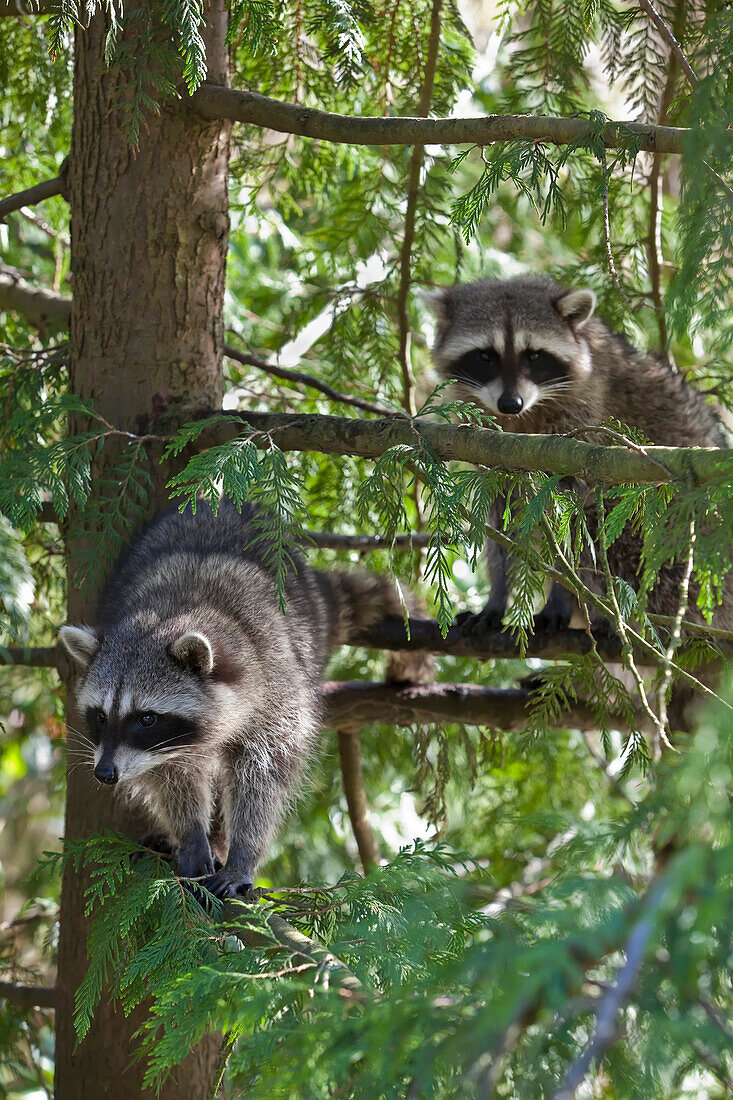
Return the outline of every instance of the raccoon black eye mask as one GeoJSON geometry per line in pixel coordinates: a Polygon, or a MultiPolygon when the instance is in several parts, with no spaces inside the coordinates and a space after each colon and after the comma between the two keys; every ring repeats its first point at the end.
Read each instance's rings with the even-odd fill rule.
{"type": "MultiPolygon", "coordinates": [[[[285,808],[302,793],[321,724],[320,676],[330,650],[386,615],[402,611],[391,581],[366,573],[320,573],[309,568],[295,547],[285,582],[285,613],[280,606],[255,510],[238,511],[223,501],[216,516],[208,505],[199,501],[196,513],[171,511],[159,515],[127,551],[101,594],[96,626],[64,626],[59,636],[79,670],[75,697],[94,750],[94,777],[114,790],[118,785],[145,807],[173,853],[181,876],[202,878],[208,889],[223,899],[247,892],[285,808]]],[[[402,657],[402,676],[411,674],[402,657]]]]}

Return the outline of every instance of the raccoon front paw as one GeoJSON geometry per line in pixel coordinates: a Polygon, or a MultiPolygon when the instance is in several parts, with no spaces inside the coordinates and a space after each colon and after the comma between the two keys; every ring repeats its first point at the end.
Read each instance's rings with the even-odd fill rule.
{"type": "Polygon", "coordinates": [[[557,607],[553,608],[548,605],[534,616],[534,628],[535,632],[555,632],[568,629],[572,616],[572,608],[569,614],[564,608],[557,607]]]}
{"type": "Polygon", "coordinates": [[[468,612],[459,613],[455,620],[455,626],[459,628],[462,634],[469,637],[476,637],[502,630],[502,622],[505,610],[487,605],[478,613],[468,612]]]}
{"type": "Polygon", "coordinates": [[[202,880],[214,873],[216,869],[214,857],[207,842],[206,847],[200,846],[180,848],[176,851],[175,855],[178,874],[181,878],[202,880]]]}
{"type": "Polygon", "coordinates": [[[223,900],[245,897],[253,888],[253,873],[229,868],[225,867],[203,880],[203,884],[210,893],[223,900]]]}

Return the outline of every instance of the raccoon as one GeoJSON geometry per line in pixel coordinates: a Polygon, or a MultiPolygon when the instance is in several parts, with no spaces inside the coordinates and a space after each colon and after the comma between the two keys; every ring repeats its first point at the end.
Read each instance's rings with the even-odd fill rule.
{"type": "MultiPolygon", "coordinates": [[[[195,510],[162,512],[127,551],[101,595],[96,627],[65,625],[59,637],[78,667],[77,703],[94,747],[94,775],[101,784],[120,784],[147,809],[166,837],[181,876],[200,878],[211,892],[222,898],[245,894],[285,808],[299,793],[316,744],[321,718],[319,679],[330,651],[365,627],[400,609],[397,594],[389,579],[366,573],[322,573],[308,567],[298,549],[290,548],[285,581],[285,611],[281,609],[274,581],[271,546],[263,536],[262,513],[249,507],[241,513],[224,501],[216,513],[202,501],[195,510]],[[216,860],[217,844],[222,832],[225,848],[216,860]]],[[[397,665],[399,679],[419,674],[417,663],[397,665]]]]}
{"type": "MultiPolygon", "coordinates": [[[[433,354],[438,370],[454,380],[453,395],[476,403],[494,415],[502,430],[521,433],[562,434],[597,425],[611,417],[642,430],[653,443],[664,445],[718,447],[725,443],[719,419],[704,398],[662,360],[639,352],[594,316],[596,296],[589,288],[568,289],[545,277],[523,276],[508,280],[487,280],[422,294],[437,316],[438,328],[433,354]]],[[[491,542],[486,548],[491,585],[490,599],[480,613],[460,617],[465,632],[478,633],[500,627],[508,600],[505,552],[491,542]]],[[[609,548],[611,570],[635,586],[641,549],[640,540],[628,531],[609,548]]],[[[537,621],[538,628],[568,626],[575,604],[569,593],[555,583],[537,621]]],[[[679,598],[679,569],[664,570],[649,602],[650,610],[662,614],[675,614],[679,598]]],[[[733,623],[733,598],[726,598],[722,614],[733,623]]]]}

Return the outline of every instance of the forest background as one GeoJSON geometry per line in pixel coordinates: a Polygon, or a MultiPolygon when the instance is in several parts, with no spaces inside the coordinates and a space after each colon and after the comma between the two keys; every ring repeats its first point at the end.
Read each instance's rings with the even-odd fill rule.
{"type": "MultiPolygon", "coordinates": [[[[711,705],[695,737],[669,751],[657,719],[670,662],[693,672],[706,648],[694,638],[672,653],[643,612],[643,593],[665,558],[690,560],[709,614],[730,564],[730,455],[658,481],[632,445],[605,483],[609,539],[634,522],[647,536],[640,605],[631,591],[613,586],[619,619],[640,629],[644,657],[661,671],[646,709],[605,668],[613,643],[532,637],[532,617],[557,540],[574,578],[584,531],[582,508],[557,485],[562,471],[543,448],[510,459],[508,451],[449,466],[448,424],[478,418],[447,400],[428,364],[432,321],[414,288],[537,270],[597,291],[600,315],[640,347],[656,350],[726,407],[731,404],[731,16],[726,4],[676,0],[454,3],[248,0],[204,13],[196,2],[79,9],[65,0],[53,15],[0,4],[2,194],[51,180],[45,191],[0,204],[3,448],[0,458],[1,736],[0,797],[2,885],[0,1095],[47,1097],[58,1064],[57,1096],[241,1096],[719,1097],[732,1093],[730,695],[711,705]],[[246,915],[205,911],[155,858],[129,866],[132,845],[118,836],[61,847],[68,770],[68,836],[114,826],[66,729],[54,636],[68,613],[83,614],[116,554],[154,506],[220,487],[237,502],[253,496],[274,508],[276,541],[308,529],[314,565],[361,560],[420,590],[437,622],[412,639],[439,653],[435,687],[412,693],[381,687],[388,633],[337,654],[330,665],[329,723],[311,791],[285,826],[257,884],[264,893],[246,915]],[[477,567],[489,502],[509,487],[516,501],[506,531],[520,559],[510,633],[472,646],[448,629],[456,611],[481,606],[486,589],[477,567]],[[512,116],[456,145],[454,131],[378,131],[359,145],[354,118],[512,116]],[[107,212],[144,191],[154,232],[141,243],[107,212]],[[178,191],[153,165],[156,141],[164,158],[191,157],[178,191]],[[220,403],[227,411],[286,415],[290,436],[273,420],[206,419],[220,403]],[[108,365],[93,400],[83,366],[92,354],[108,365]],[[223,94],[228,81],[295,108],[223,94]],[[355,715],[338,684],[369,683],[355,715]],[[154,424],[134,406],[147,371],[154,424]],[[159,381],[189,336],[189,367],[159,381]],[[93,244],[120,279],[95,281],[93,244]],[[342,115],[318,141],[320,122],[303,107],[342,115]],[[91,965],[84,982],[87,901],[92,914],[91,965]],[[350,425],[297,420],[302,414],[350,417],[350,425]],[[419,415],[446,427],[435,435],[405,418],[419,415]],[[542,667],[546,679],[532,692],[521,679],[542,667]],[[161,467],[161,436],[179,440],[161,467]],[[136,279],[154,306],[135,300],[136,279]]],[[[619,449],[597,448],[597,469],[618,460],[619,449]]]]}

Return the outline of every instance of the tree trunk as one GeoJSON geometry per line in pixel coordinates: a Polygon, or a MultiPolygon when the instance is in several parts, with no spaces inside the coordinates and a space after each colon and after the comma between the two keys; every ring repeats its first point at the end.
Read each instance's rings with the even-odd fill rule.
{"type": "MultiPolygon", "coordinates": [[[[221,407],[223,304],[227,236],[229,125],[195,116],[176,101],[148,118],[137,151],[129,147],[118,96],[119,74],[104,71],[105,19],[98,15],[76,37],[73,132],[69,176],[72,248],[71,388],[117,428],[137,430],[162,413],[176,426],[200,410],[221,407]]],[[[133,1034],[142,1019],[140,1011],[127,1018],[103,999],[88,1037],[76,1048],[72,1019],[73,995],[86,968],[83,877],[69,870],[63,881],[59,954],[56,1067],[56,1100],[134,1100],[151,1094],[142,1090],[143,1065],[132,1062],[133,1034]]],[[[134,834],[134,821],[128,808],[96,785],[88,768],[71,769],[67,778],[66,836],[74,837],[111,828],[134,834]]],[[[208,1098],[217,1059],[218,1041],[214,1037],[197,1047],[163,1097],[208,1098]]],[[[225,0],[213,0],[206,27],[209,80],[228,84],[225,0]]],[[[74,587],[74,556],[84,545],[83,525],[70,532],[68,622],[93,622],[96,591],[74,587]]],[[[147,460],[153,483],[148,513],[166,501],[165,483],[171,472],[152,453],[147,460]]],[[[99,458],[108,468],[115,456],[115,446],[106,445],[99,458]]],[[[105,485],[108,498],[123,493],[124,487],[105,485]]],[[[78,725],[69,690],[69,724],[78,725]]]]}

